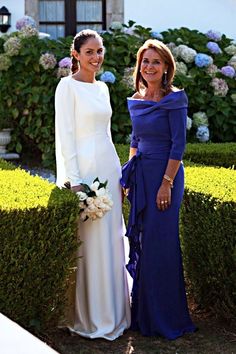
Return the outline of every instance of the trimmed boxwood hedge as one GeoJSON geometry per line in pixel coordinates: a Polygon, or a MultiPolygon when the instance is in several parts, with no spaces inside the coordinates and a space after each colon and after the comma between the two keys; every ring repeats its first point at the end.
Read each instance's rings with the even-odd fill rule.
{"type": "Polygon", "coordinates": [[[190,283],[192,290],[197,301],[203,308],[214,309],[215,313],[232,318],[236,316],[236,291],[235,287],[236,281],[236,171],[230,169],[201,166],[189,166],[185,168],[186,182],[185,193],[181,211],[181,234],[185,267],[190,283]]]}
{"type": "MultiPolygon", "coordinates": [[[[40,325],[44,327],[58,323],[65,306],[66,290],[69,281],[70,271],[75,261],[75,251],[79,245],[75,237],[76,221],[78,213],[78,201],[75,195],[66,190],[62,191],[38,177],[34,177],[6,162],[0,160],[0,311],[26,327],[40,325]]],[[[236,253],[236,170],[230,169],[195,165],[185,160],[186,186],[181,212],[181,235],[185,268],[189,283],[197,302],[207,309],[212,308],[220,315],[230,317],[235,315],[235,293],[236,273],[235,269],[236,253]]],[[[235,148],[236,144],[187,144],[186,156],[190,153],[191,161],[204,162],[211,165],[224,161],[231,166],[234,158],[232,152],[235,148]],[[220,151],[223,152],[220,160],[220,151]]],[[[116,145],[117,150],[122,164],[128,159],[129,145],[116,145]]],[[[127,201],[124,205],[124,213],[127,218],[129,207],[127,201]]]]}
{"type": "Polygon", "coordinates": [[[75,252],[78,247],[78,242],[75,235],[78,210],[78,198],[67,190],[61,190],[54,185],[38,177],[32,177],[28,173],[0,160],[0,311],[25,327],[45,327],[57,324],[64,310],[65,302],[65,296],[71,270],[75,260],[75,252]]]}
{"type": "Polygon", "coordinates": [[[186,150],[184,156],[184,160],[194,161],[196,163],[207,165],[227,167],[231,167],[236,169],[236,143],[208,143],[204,144],[196,143],[190,143],[186,145],[186,150]]]}
{"type": "MultiPolygon", "coordinates": [[[[229,167],[236,169],[236,143],[188,143],[186,146],[186,150],[184,156],[184,160],[187,165],[189,161],[206,165],[229,167]]],[[[128,159],[129,151],[129,145],[116,144],[116,148],[121,160],[122,165],[128,159]]]]}

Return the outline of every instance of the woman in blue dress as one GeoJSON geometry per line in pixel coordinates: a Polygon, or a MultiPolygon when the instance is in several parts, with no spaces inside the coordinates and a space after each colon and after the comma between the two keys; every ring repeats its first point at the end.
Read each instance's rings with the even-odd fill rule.
{"type": "Polygon", "coordinates": [[[175,72],[175,64],[174,59],[168,47],[158,40],[147,40],[137,53],[137,61],[134,75],[135,79],[136,91],[132,98],[128,98],[128,105],[133,127],[129,161],[123,167],[121,183],[124,188],[129,190],[128,198],[131,204],[127,233],[130,240],[130,259],[127,267],[133,279],[132,300],[132,318],[131,329],[140,331],[143,335],[150,336],[160,335],[168,339],[174,339],[188,332],[192,332],[196,329],[189,315],[184,282],[179,235],[179,212],[184,190],[184,169],[181,161],[184,151],[186,139],[187,97],[184,90],[179,90],[172,85],[175,72]]]}

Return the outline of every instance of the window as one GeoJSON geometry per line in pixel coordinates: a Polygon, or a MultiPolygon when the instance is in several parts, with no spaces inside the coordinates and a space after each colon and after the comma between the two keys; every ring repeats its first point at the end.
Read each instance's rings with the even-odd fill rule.
{"type": "Polygon", "coordinates": [[[82,29],[87,28],[98,30],[106,29],[106,7],[105,0],[46,0],[39,0],[39,25],[40,31],[49,33],[53,39],[70,35],[74,35],[82,29]]]}

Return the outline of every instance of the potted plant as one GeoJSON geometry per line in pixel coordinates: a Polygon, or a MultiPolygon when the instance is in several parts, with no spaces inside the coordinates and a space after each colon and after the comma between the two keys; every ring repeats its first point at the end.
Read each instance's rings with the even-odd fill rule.
{"type": "Polygon", "coordinates": [[[12,125],[11,119],[7,117],[4,118],[0,116],[0,155],[3,154],[5,154],[7,151],[6,146],[10,143],[11,139],[11,135],[12,125]]]}

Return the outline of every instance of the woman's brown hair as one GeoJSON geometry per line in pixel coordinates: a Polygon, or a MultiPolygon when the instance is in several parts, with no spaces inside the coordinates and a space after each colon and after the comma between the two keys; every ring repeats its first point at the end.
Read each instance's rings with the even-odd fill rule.
{"type": "Polygon", "coordinates": [[[71,68],[72,74],[73,74],[79,70],[78,60],[77,60],[73,54],[72,55],[73,50],[76,50],[79,54],[80,50],[81,46],[82,46],[91,38],[97,38],[101,40],[103,43],[103,39],[102,38],[96,31],[88,29],[85,29],[76,34],[73,40],[73,42],[71,46],[71,52],[72,64],[71,68]]]}
{"type": "Polygon", "coordinates": [[[138,92],[140,92],[141,86],[149,87],[146,81],[142,76],[140,72],[141,63],[142,61],[144,52],[148,49],[154,49],[160,56],[167,66],[167,70],[166,79],[163,74],[161,91],[164,95],[168,94],[171,90],[173,86],[172,85],[176,69],[176,66],[174,58],[171,52],[167,46],[162,42],[155,39],[149,39],[140,47],[137,53],[137,57],[135,69],[134,73],[134,77],[135,87],[138,92]]]}

